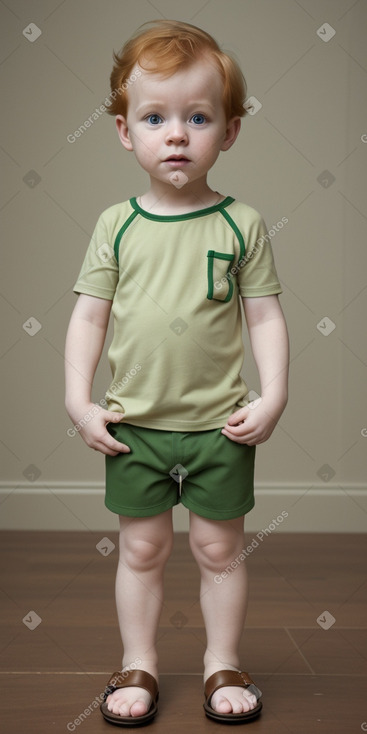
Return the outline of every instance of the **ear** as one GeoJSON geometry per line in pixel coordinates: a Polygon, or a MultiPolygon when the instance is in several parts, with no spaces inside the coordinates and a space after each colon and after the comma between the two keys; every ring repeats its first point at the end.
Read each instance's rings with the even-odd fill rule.
{"type": "Polygon", "coordinates": [[[121,115],[116,115],[116,125],[119,138],[122,144],[126,150],[130,151],[134,150],[130,139],[128,126],[126,118],[121,115]]]}
{"type": "Polygon", "coordinates": [[[228,121],[225,136],[221,148],[222,151],[227,151],[234,143],[240,131],[241,125],[241,118],[237,116],[237,117],[232,118],[228,121]]]}

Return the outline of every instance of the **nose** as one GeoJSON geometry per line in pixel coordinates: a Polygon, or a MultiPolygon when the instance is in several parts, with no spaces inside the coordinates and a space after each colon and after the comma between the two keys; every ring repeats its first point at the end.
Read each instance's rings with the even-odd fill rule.
{"type": "Polygon", "coordinates": [[[179,120],[172,120],[168,128],[166,136],[166,143],[172,143],[179,144],[177,143],[186,144],[188,141],[188,137],[187,132],[183,123],[179,120]]]}

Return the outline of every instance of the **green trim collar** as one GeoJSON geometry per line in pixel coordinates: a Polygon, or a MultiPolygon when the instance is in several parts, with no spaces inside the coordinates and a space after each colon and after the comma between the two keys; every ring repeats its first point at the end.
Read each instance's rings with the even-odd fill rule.
{"type": "Polygon", "coordinates": [[[220,211],[230,205],[230,204],[236,200],[231,196],[227,196],[223,201],[210,207],[179,215],[163,215],[153,214],[141,208],[137,202],[136,197],[132,197],[129,201],[134,210],[144,217],[150,220],[165,222],[163,221],[170,222],[179,221],[192,219],[208,215],[220,211]]]}

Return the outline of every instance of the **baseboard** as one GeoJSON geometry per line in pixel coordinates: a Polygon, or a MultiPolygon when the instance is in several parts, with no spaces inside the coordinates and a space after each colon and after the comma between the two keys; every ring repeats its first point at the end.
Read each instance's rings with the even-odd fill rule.
{"type": "MultiPolygon", "coordinates": [[[[246,531],[285,532],[365,532],[367,512],[367,488],[363,485],[293,485],[257,485],[255,494],[256,500],[255,508],[246,517],[246,531]]],[[[0,530],[68,530],[113,531],[118,529],[118,516],[107,510],[104,504],[104,489],[102,483],[64,483],[60,482],[46,483],[12,483],[0,482],[0,530]]],[[[188,530],[188,511],[181,505],[174,508],[174,527],[177,532],[188,530]]]]}

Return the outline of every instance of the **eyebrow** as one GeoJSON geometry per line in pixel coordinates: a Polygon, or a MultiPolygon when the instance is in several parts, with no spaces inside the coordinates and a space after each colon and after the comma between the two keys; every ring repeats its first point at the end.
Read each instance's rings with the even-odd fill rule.
{"type": "MultiPolygon", "coordinates": [[[[145,108],[149,109],[153,109],[165,106],[165,102],[161,100],[153,100],[151,101],[145,101],[140,104],[136,109],[136,113],[142,112],[145,108]]],[[[185,105],[189,108],[198,107],[196,108],[206,107],[210,108],[215,113],[215,108],[212,103],[204,99],[199,100],[191,100],[185,105]]]]}
{"type": "Polygon", "coordinates": [[[137,113],[141,111],[143,109],[147,107],[148,108],[153,108],[158,107],[162,105],[162,101],[158,101],[155,100],[151,101],[145,101],[140,104],[136,109],[137,113]]]}

